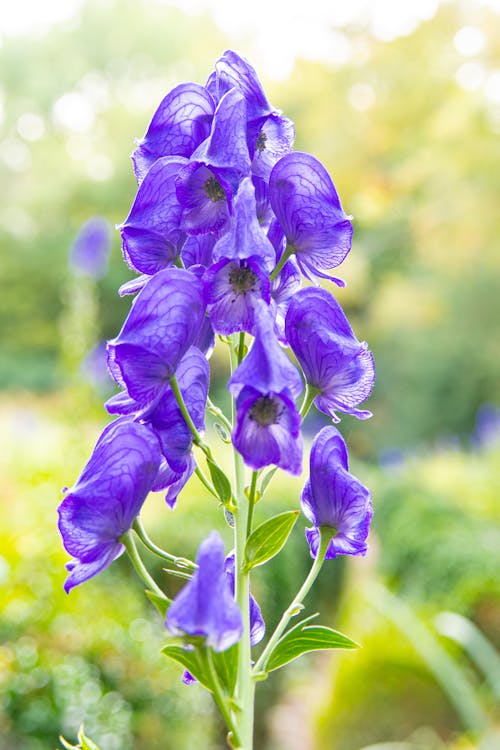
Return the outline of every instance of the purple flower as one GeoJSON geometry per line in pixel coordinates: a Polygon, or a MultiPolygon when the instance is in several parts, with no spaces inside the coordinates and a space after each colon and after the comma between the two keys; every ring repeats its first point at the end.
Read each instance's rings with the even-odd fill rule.
{"type": "Polygon", "coordinates": [[[320,431],[313,442],[310,458],[310,476],[305,485],[301,497],[302,509],[309,521],[313,523],[313,528],[306,529],[306,535],[313,557],[317,555],[321,527],[332,528],[332,537],[326,553],[326,559],[331,559],[339,555],[365,555],[367,550],[367,540],[372,512],[370,491],[358,481],[348,470],[348,457],[346,444],[338,430],[332,426],[327,426],[320,431]]]}
{"type": "Polygon", "coordinates": [[[81,227],[70,251],[69,264],[71,270],[77,275],[89,276],[95,279],[101,279],[106,272],[109,254],[111,249],[111,229],[108,221],[99,217],[94,217],[85,222],[81,227]]]}
{"type": "Polygon", "coordinates": [[[270,299],[270,286],[269,279],[257,257],[243,259],[223,259],[212,265],[203,276],[204,288],[204,296],[212,326],[217,333],[227,335],[239,331],[246,331],[254,335],[255,327],[256,307],[260,300],[269,305],[270,299]]]}
{"type": "Polygon", "coordinates": [[[294,152],[282,157],[274,167],[270,176],[270,199],[273,210],[284,231],[289,246],[293,249],[302,272],[309,278],[313,275],[330,279],[343,286],[344,282],[328,275],[324,272],[339,265],[344,259],[351,248],[352,226],[350,219],[343,211],[336,189],[327,171],[319,161],[307,153],[294,152]]]}
{"type": "Polygon", "coordinates": [[[375,378],[375,371],[373,357],[365,342],[361,343],[357,340],[338,302],[326,290],[309,287],[296,293],[290,304],[286,318],[285,329],[286,337],[302,368],[307,382],[319,391],[314,401],[318,409],[329,415],[336,422],[340,421],[335,412],[338,410],[365,419],[371,416],[371,412],[357,409],[356,406],[363,402],[371,393],[375,378]]]}
{"type": "Polygon", "coordinates": [[[224,545],[218,533],[214,531],[200,545],[196,561],[198,566],[191,579],[174,599],[167,612],[166,627],[174,635],[185,635],[192,638],[205,638],[205,644],[218,652],[228,649],[241,638],[243,630],[242,618],[238,607],[231,593],[230,583],[224,568],[224,545]]]}
{"type": "Polygon", "coordinates": [[[181,359],[195,340],[204,321],[205,309],[201,292],[201,283],[193,273],[177,268],[169,268],[155,274],[139,293],[135,299],[129,314],[118,336],[108,343],[108,367],[116,382],[127,390],[129,396],[142,407],[150,406],[152,402],[160,397],[168,384],[168,380],[174,373],[181,359]]]}
{"type": "Polygon", "coordinates": [[[288,119],[273,111],[266,119],[261,128],[256,140],[252,163],[252,173],[268,181],[272,169],[277,162],[285,155],[291,152],[295,138],[295,129],[293,123],[288,119]]]}
{"type": "Polygon", "coordinates": [[[225,94],[219,103],[215,113],[209,137],[192,154],[190,162],[180,170],[176,183],[177,198],[182,207],[181,228],[189,234],[201,234],[225,230],[232,208],[232,199],[242,178],[250,174],[250,158],[245,136],[246,117],[245,102],[241,94],[233,89],[225,94]]]}
{"type": "Polygon", "coordinates": [[[269,104],[255,70],[247,60],[232,50],[226,50],[215,64],[215,69],[208,79],[206,87],[216,101],[220,101],[226,92],[235,89],[241,93],[246,101],[248,122],[252,123],[264,119],[274,111],[273,107],[269,104]]]}
{"type": "Polygon", "coordinates": [[[140,183],[153,163],[161,157],[175,155],[189,158],[198,145],[208,137],[215,106],[213,99],[205,88],[195,83],[184,83],[174,88],[162,101],[156,111],[145,135],[139,142],[132,156],[137,181],[140,183]]]}
{"type": "MultiPolygon", "coordinates": [[[[261,642],[265,634],[266,628],[262,615],[260,607],[251,593],[249,598],[250,614],[250,645],[254,646],[261,642]]],[[[225,571],[230,583],[231,589],[234,597],[235,585],[235,553],[231,552],[225,559],[225,571]]]]}
{"type": "Polygon", "coordinates": [[[120,541],[120,536],[130,529],[154,483],[160,463],[161,456],[157,439],[150,428],[123,418],[117,420],[107,427],[100,437],[89,460],[77,482],[70,490],[59,507],[59,528],[65,548],[75,559],[66,565],[70,573],[64,585],[66,591],[98,574],[123,552],[124,548],[120,541]]]}
{"type": "Polygon", "coordinates": [[[130,268],[142,273],[151,275],[171,265],[179,253],[186,234],[180,229],[182,208],[177,199],[175,180],[181,168],[185,166],[186,160],[178,157],[166,157],[156,161],[147,173],[140,186],[129,214],[120,228],[124,258],[130,268]]]}
{"type": "Polygon", "coordinates": [[[237,420],[232,436],[233,443],[248,465],[255,470],[274,464],[294,474],[301,474],[302,440],[300,430],[301,419],[294,402],[302,389],[300,375],[279,344],[274,328],[274,322],[267,308],[261,303],[258,310],[256,336],[251,350],[232,375],[227,388],[236,396],[237,420]]]}

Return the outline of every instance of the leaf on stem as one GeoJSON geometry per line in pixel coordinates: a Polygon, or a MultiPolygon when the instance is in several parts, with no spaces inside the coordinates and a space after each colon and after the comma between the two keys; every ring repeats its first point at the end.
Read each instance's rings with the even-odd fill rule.
{"type": "Polygon", "coordinates": [[[207,462],[214,488],[222,503],[225,505],[231,500],[232,494],[231,485],[229,480],[223,471],[211,460],[207,457],[207,462]]]}
{"type": "MultiPolygon", "coordinates": [[[[214,687],[209,668],[206,662],[206,657],[199,648],[188,649],[176,643],[168,644],[162,648],[161,652],[186,668],[194,678],[210,691],[214,693],[214,687]]],[[[230,648],[221,652],[212,651],[212,659],[220,682],[226,694],[231,697],[234,693],[237,676],[237,669],[238,647],[235,645],[230,648]]]]}
{"type": "Polygon", "coordinates": [[[267,520],[255,529],[248,539],[245,550],[246,566],[247,570],[263,564],[272,558],[283,548],[294,525],[298,517],[299,511],[287,511],[271,518],[267,520]]]}
{"type": "Polygon", "coordinates": [[[162,597],[155,593],[147,589],[145,591],[146,595],[151,602],[163,617],[165,617],[169,606],[170,602],[166,597],[162,597]]]}
{"type": "Polygon", "coordinates": [[[268,672],[275,670],[298,658],[303,654],[318,650],[345,649],[359,648],[359,644],[343,634],[326,626],[307,624],[309,617],[286,633],[280,640],[272,652],[267,663],[266,670],[268,672]]]}

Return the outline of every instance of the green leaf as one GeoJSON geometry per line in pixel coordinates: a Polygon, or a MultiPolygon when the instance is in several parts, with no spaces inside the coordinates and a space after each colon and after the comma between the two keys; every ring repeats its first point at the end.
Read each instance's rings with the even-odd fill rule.
{"type": "Polygon", "coordinates": [[[151,602],[156,608],[163,617],[165,617],[169,606],[170,602],[166,597],[162,597],[155,593],[147,589],[145,591],[146,595],[151,602]]]}
{"type": "Polygon", "coordinates": [[[339,632],[325,626],[317,625],[308,625],[304,620],[285,634],[278,643],[272,652],[266,667],[266,671],[273,671],[296,659],[306,653],[319,650],[327,650],[340,648],[345,649],[359,648],[358,644],[348,637],[339,632]]]}
{"type": "Polygon", "coordinates": [[[161,649],[161,652],[181,665],[186,669],[206,688],[211,691],[213,690],[212,682],[208,671],[196,649],[190,650],[182,646],[175,644],[168,644],[161,649]]]}
{"type": "MultiPolygon", "coordinates": [[[[179,663],[193,675],[204,687],[213,692],[213,682],[206,659],[206,655],[200,647],[190,650],[177,643],[171,643],[162,648],[162,653],[179,663]]],[[[233,695],[236,683],[237,672],[238,647],[236,643],[233,647],[222,652],[216,652],[211,650],[213,661],[217,674],[222,685],[228,695],[233,695]]]]}
{"type": "Polygon", "coordinates": [[[238,645],[236,644],[230,648],[221,652],[212,652],[214,664],[221,683],[225,689],[228,695],[233,696],[236,685],[238,665],[238,645]]]}
{"type": "Polygon", "coordinates": [[[286,542],[291,531],[298,517],[299,511],[289,511],[273,517],[266,521],[254,530],[247,541],[245,550],[246,566],[248,570],[252,568],[263,564],[276,555],[282,548],[286,542]]]}
{"type": "Polygon", "coordinates": [[[99,747],[89,738],[84,734],[84,728],[82,723],[77,736],[78,745],[73,745],[68,742],[64,737],[60,736],[59,739],[63,747],[67,750],[99,750],[99,747]]]}
{"type": "Polygon", "coordinates": [[[231,500],[232,494],[231,486],[230,482],[225,474],[214,462],[207,458],[207,462],[214,488],[218,496],[223,504],[227,504],[231,500]]]}

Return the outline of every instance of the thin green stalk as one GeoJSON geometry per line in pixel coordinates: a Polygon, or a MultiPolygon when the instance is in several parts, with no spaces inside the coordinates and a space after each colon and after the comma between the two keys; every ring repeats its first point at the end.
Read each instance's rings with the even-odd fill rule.
{"type": "Polygon", "coordinates": [[[302,602],[311,588],[319,573],[323,564],[329,543],[332,537],[332,529],[328,527],[320,527],[320,542],[316,557],[313,562],[312,566],[308,575],[299,591],[286,610],[258,660],[255,665],[253,671],[254,675],[265,671],[266,664],[272,652],[286,628],[291,618],[300,612],[302,608],[302,602]]]}
{"type": "Polygon", "coordinates": [[[287,245],[287,246],[277,265],[273,271],[270,276],[271,283],[278,275],[282,269],[285,264],[293,253],[295,252],[295,248],[291,245],[287,245]]]}
{"type": "Polygon", "coordinates": [[[174,396],[189,429],[193,437],[193,441],[197,446],[201,448],[207,457],[213,460],[210,448],[203,440],[196,427],[190,415],[186,406],[176,378],[175,374],[168,379],[174,396]]]}
{"type": "Polygon", "coordinates": [[[304,394],[304,398],[300,410],[300,416],[304,419],[308,412],[312,404],[314,399],[318,393],[318,389],[308,383],[304,394]]]}
{"type": "Polygon", "coordinates": [[[213,693],[214,699],[221,713],[228,728],[232,734],[232,739],[235,743],[238,748],[241,743],[239,737],[238,731],[228,704],[214,664],[211,649],[205,647],[203,650],[203,656],[210,675],[213,687],[213,693]]]}
{"type": "Polygon", "coordinates": [[[238,342],[238,344],[237,359],[239,365],[243,359],[244,355],[245,341],[245,332],[240,332],[238,342]]]}
{"type": "Polygon", "coordinates": [[[227,418],[220,408],[215,405],[210,399],[207,399],[207,407],[208,411],[220,421],[224,426],[230,435],[232,428],[231,422],[227,418]]]}
{"type": "Polygon", "coordinates": [[[131,531],[126,531],[120,538],[121,543],[124,545],[137,572],[148,588],[150,590],[165,600],[169,602],[171,601],[153,579],[146,568],[137,550],[131,531]]]}
{"type": "Polygon", "coordinates": [[[207,478],[199,466],[196,466],[195,471],[197,476],[208,491],[219,501],[219,497],[216,492],[213,486],[207,478]]]}
{"type": "Polygon", "coordinates": [[[252,474],[250,489],[249,494],[249,504],[247,522],[247,529],[246,533],[248,538],[252,531],[253,512],[256,501],[256,487],[259,474],[259,471],[253,471],[252,474]]]}
{"type": "MultiPolygon", "coordinates": [[[[235,540],[235,597],[242,616],[243,626],[243,633],[238,645],[238,669],[235,694],[236,699],[241,709],[237,717],[241,750],[252,750],[253,744],[254,696],[255,688],[251,673],[250,620],[249,602],[250,582],[249,573],[245,567],[245,550],[247,538],[249,507],[244,490],[244,468],[242,456],[233,446],[235,489],[235,498],[237,506],[234,516],[235,520],[234,530],[235,540]]],[[[233,373],[240,361],[238,356],[243,353],[240,346],[236,352],[234,338],[230,348],[231,368],[233,373]]],[[[236,417],[236,406],[233,398],[232,407],[232,416],[234,425],[236,417]]]]}
{"type": "Polygon", "coordinates": [[[179,557],[167,552],[158,546],[150,539],[145,530],[139,517],[137,517],[132,527],[145,547],[161,558],[172,563],[178,567],[187,569],[193,571],[197,568],[197,565],[189,559],[183,557],[179,557]]]}

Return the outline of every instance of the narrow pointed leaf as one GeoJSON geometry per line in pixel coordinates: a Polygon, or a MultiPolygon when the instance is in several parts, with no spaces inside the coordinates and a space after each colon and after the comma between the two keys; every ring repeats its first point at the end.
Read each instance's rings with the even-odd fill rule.
{"type": "Polygon", "coordinates": [[[238,663],[238,647],[236,643],[233,647],[221,652],[212,652],[213,660],[219,678],[228,695],[233,696],[236,684],[238,663]]]}
{"type": "Polygon", "coordinates": [[[151,602],[156,608],[163,617],[165,617],[167,611],[170,603],[166,597],[162,597],[155,593],[149,590],[145,590],[146,595],[151,602]]]}
{"type": "Polygon", "coordinates": [[[286,542],[291,531],[297,519],[299,511],[288,511],[271,518],[266,521],[254,530],[248,539],[245,550],[246,564],[247,570],[263,564],[276,555],[282,548],[286,542]]]}
{"type": "Polygon", "coordinates": [[[218,496],[223,504],[227,504],[231,500],[232,494],[230,481],[221,469],[213,462],[207,458],[207,462],[214,488],[218,496]]]}
{"type": "Polygon", "coordinates": [[[279,642],[271,654],[266,667],[267,671],[273,671],[298,658],[303,654],[318,650],[343,649],[359,648],[358,644],[348,637],[339,632],[325,626],[317,625],[299,625],[285,635],[279,642]]]}

